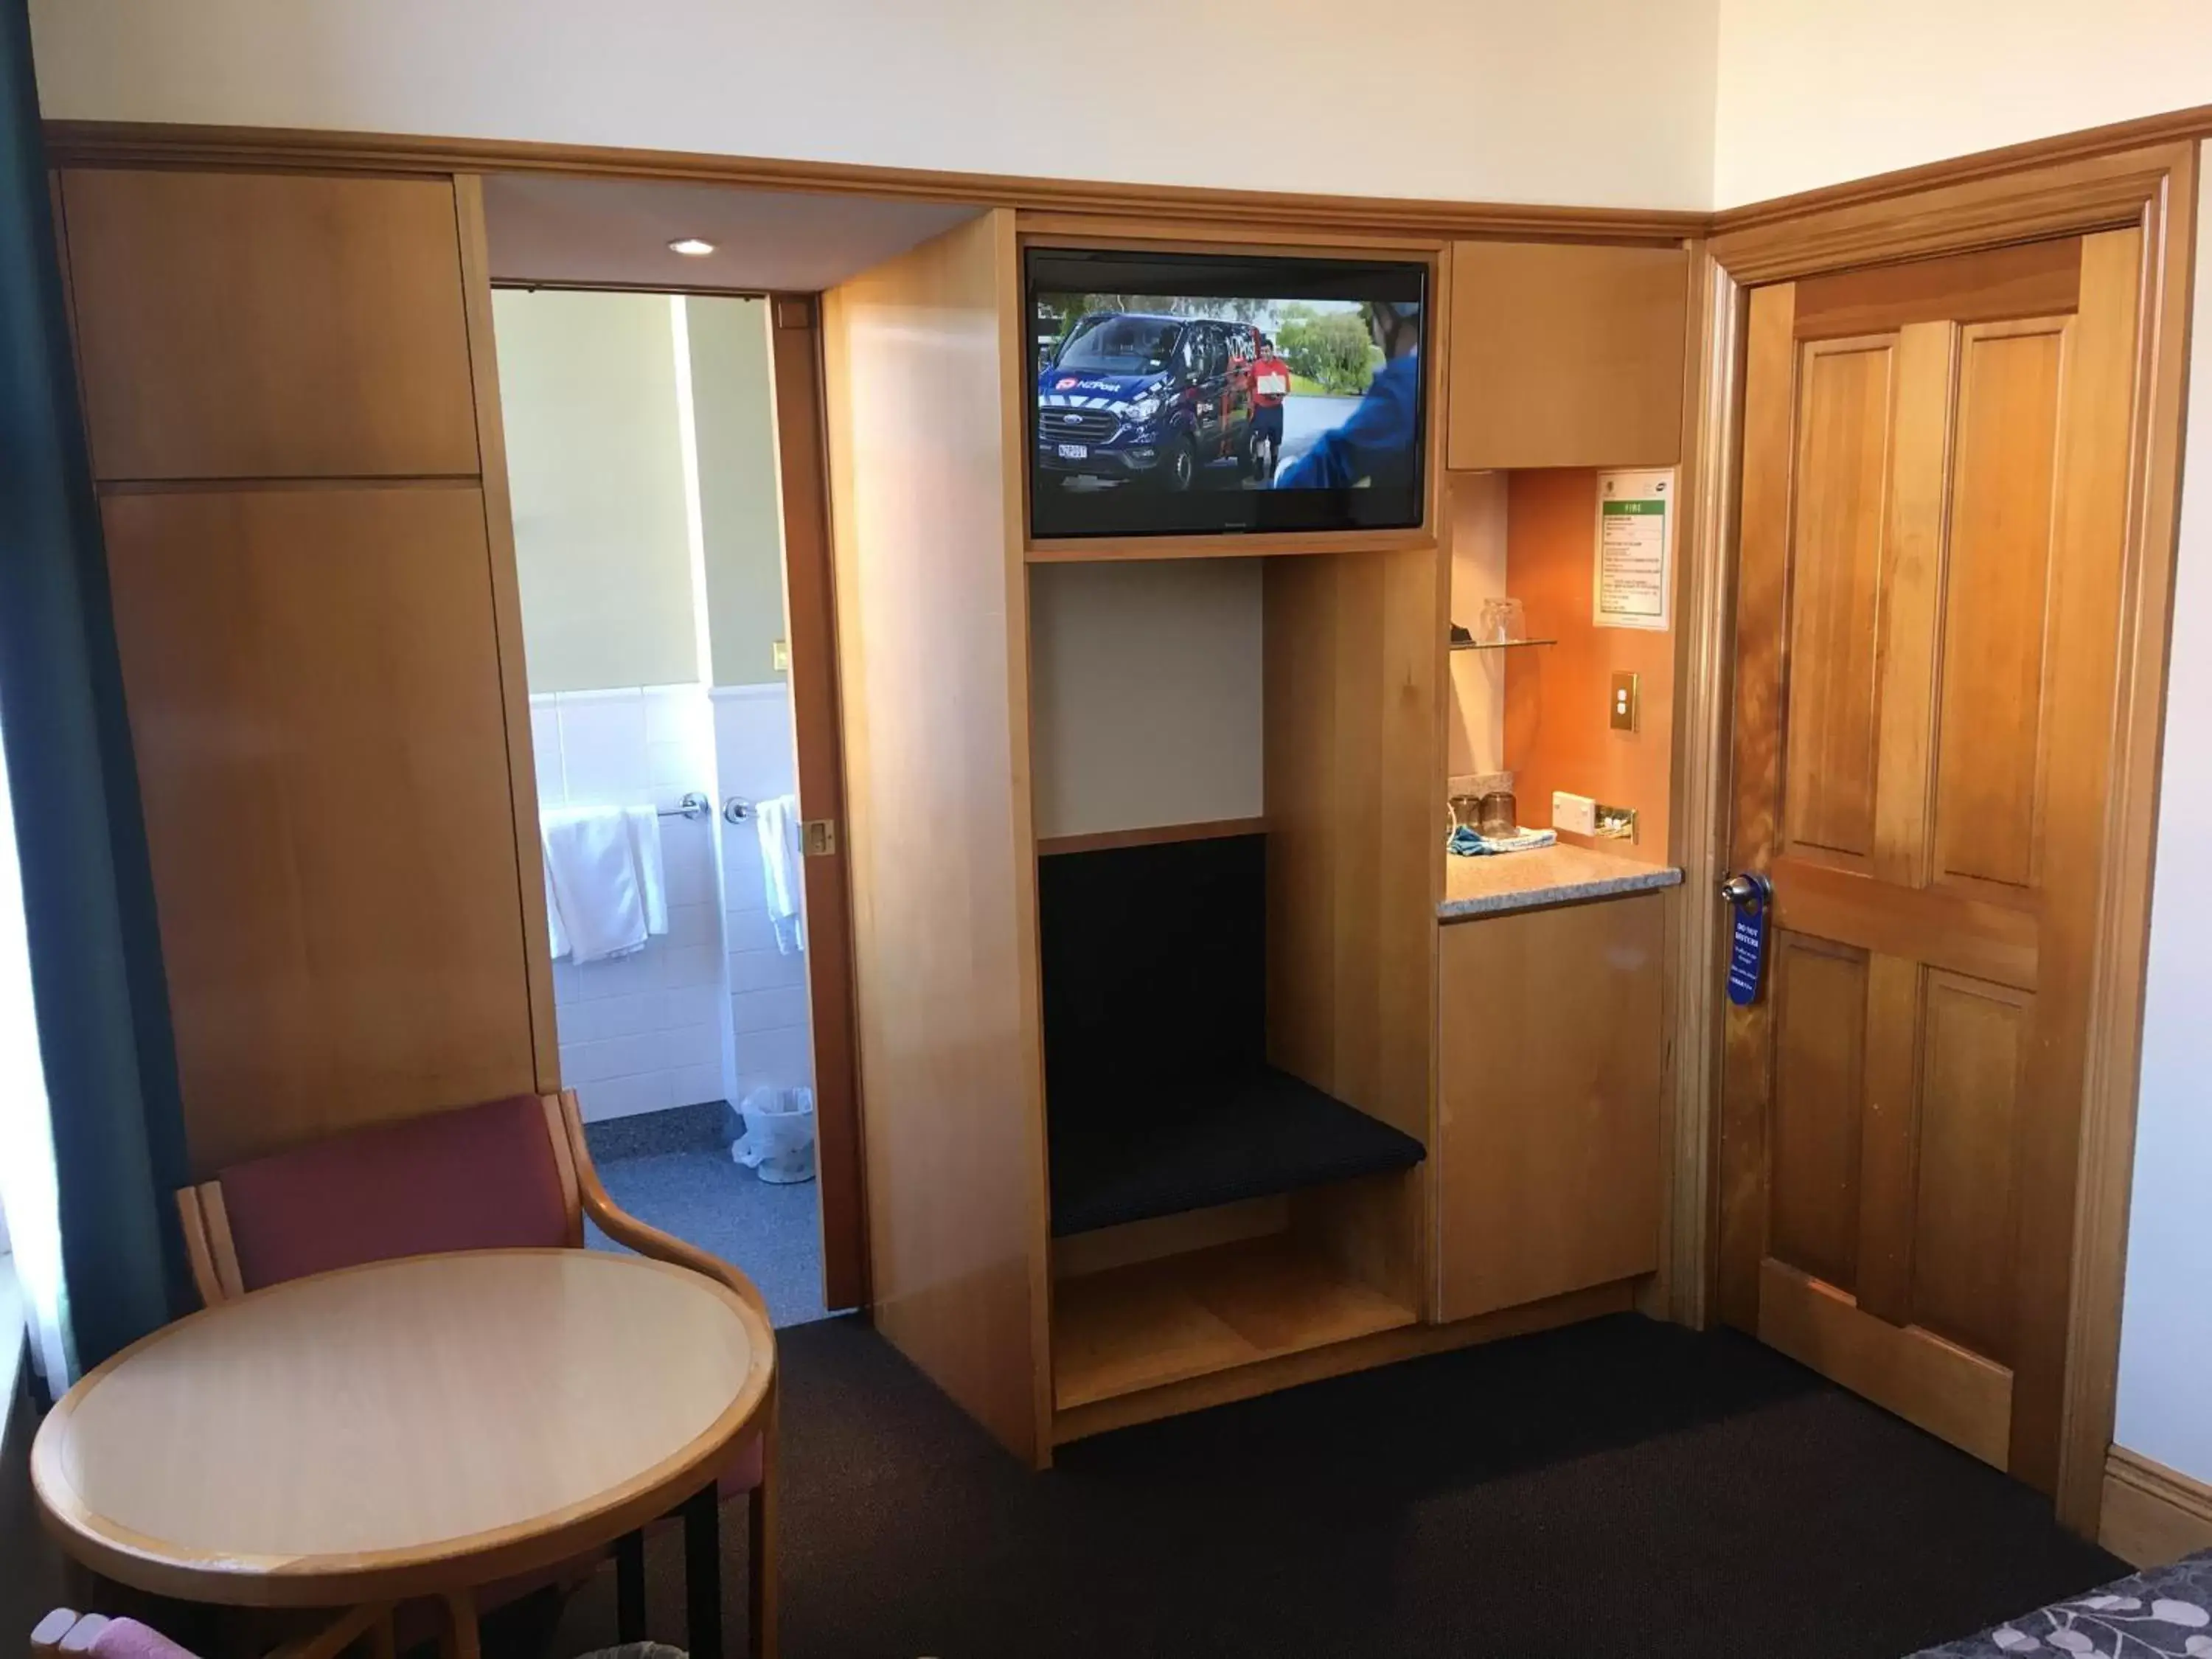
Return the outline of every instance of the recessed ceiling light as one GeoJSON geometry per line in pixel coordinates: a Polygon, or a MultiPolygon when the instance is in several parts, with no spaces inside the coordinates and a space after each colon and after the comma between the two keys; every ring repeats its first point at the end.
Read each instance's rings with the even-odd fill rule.
{"type": "Polygon", "coordinates": [[[684,237],[672,241],[667,245],[671,250],[678,254],[691,257],[706,257],[716,251],[713,243],[696,237],[684,237]]]}

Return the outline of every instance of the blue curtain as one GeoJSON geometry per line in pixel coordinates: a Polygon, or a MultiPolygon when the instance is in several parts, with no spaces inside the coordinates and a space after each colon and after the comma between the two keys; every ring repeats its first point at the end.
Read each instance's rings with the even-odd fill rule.
{"type": "Polygon", "coordinates": [[[51,1106],[62,1261],[76,1361],[85,1368],[166,1321],[183,1291],[179,1239],[168,1193],[185,1178],[181,1118],[149,864],[109,602],[105,560],[66,329],[25,0],[0,0],[0,691],[40,1039],[51,1106]]]}

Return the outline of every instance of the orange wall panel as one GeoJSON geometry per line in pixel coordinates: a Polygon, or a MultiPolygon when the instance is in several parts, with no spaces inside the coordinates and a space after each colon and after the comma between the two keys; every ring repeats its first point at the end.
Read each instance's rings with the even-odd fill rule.
{"type": "Polygon", "coordinates": [[[1512,650],[1506,655],[1504,763],[1515,773],[1521,823],[1534,829],[1552,823],[1552,792],[1563,789],[1638,811],[1638,840],[1601,842],[1562,832],[1560,839],[1651,863],[1668,863],[1674,636],[1673,632],[1595,627],[1591,617],[1598,473],[1589,469],[1516,471],[1509,476],[1506,592],[1523,601],[1529,636],[1557,640],[1556,645],[1512,650]],[[1619,671],[1641,676],[1639,730],[1626,733],[1609,727],[1610,676],[1619,671]]]}

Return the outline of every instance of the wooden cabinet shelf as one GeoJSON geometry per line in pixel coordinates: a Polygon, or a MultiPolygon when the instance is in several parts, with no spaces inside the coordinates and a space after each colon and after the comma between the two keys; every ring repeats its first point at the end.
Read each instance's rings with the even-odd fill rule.
{"type": "Polygon", "coordinates": [[[1295,1234],[1279,1233],[1061,1280],[1054,1288],[1054,1406],[1063,1412],[1097,1401],[1413,1324],[1416,1313],[1355,1279],[1295,1234]]]}

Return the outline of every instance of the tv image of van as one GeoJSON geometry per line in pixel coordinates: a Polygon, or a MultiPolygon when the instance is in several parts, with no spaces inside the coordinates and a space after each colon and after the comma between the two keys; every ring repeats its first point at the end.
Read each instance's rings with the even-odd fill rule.
{"type": "Polygon", "coordinates": [[[1252,367],[1258,353],[1258,331],[1248,324],[1146,313],[1089,313],[1078,320],[1040,373],[1037,385],[1036,452],[1038,468],[1048,474],[1182,491],[1215,474],[1233,488],[1254,474],[1252,367]]]}

